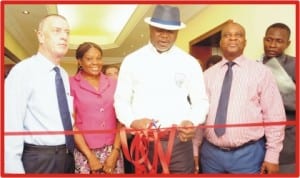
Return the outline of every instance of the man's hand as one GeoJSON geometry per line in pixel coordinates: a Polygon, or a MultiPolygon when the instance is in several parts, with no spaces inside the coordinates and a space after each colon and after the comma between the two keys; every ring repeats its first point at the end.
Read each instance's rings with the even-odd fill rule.
{"type": "Polygon", "coordinates": [[[153,121],[152,119],[144,118],[143,119],[139,119],[135,120],[131,123],[130,127],[134,129],[148,129],[150,125],[151,125],[153,121]]]}
{"type": "Polygon", "coordinates": [[[272,174],[279,173],[279,165],[277,164],[267,162],[263,162],[263,163],[261,167],[261,174],[272,174]]]}
{"type": "Polygon", "coordinates": [[[193,138],[195,134],[196,129],[191,121],[187,120],[183,120],[185,121],[182,121],[180,125],[179,124],[177,131],[178,129],[178,138],[181,140],[179,141],[185,142],[189,140],[193,139],[193,138]]]}

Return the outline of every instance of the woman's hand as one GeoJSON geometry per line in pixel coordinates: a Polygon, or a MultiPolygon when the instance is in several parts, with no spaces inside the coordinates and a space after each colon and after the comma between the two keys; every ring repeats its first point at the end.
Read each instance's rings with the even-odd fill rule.
{"type": "Polygon", "coordinates": [[[99,169],[100,171],[103,167],[103,166],[100,162],[98,158],[96,157],[95,153],[91,152],[90,153],[87,157],[88,161],[88,162],[90,169],[91,174],[94,174],[99,172],[99,169]]]}
{"type": "Polygon", "coordinates": [[[113,173],[116,167],[116,164],[119,157],[120,151],[120,149],[118,148],[113,148],[110,154],[105,161],[103,166],[103,170],[104,172],[109,174],[113,173]]]}

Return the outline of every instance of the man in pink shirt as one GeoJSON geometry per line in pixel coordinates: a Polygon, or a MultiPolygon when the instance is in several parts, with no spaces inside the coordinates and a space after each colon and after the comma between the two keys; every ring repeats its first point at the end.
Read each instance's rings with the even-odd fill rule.
{"type": "Polygon", "coordinates": [[[215,125],[215,127],[227,125],[251,124],[248,126],[242,126],[238,127],[230,126],[226,126],[222,133],[217,132],[214,128],[209,127],[204,130],[204,137],[201,149],[201,166],[203,173],[278,173],[278,166],[279,154],[282,149],[282,143],[284,136],[284,125],[269,125],[273,123],[286,121],[284,109],[281,97],[274,78],[270,70],[261,64],[253,60],[246,59],[243,55],[243,51],[246,45],[245,30],[240,24],[234,23],[230,23],[223,28],[221,35],[220,45],[223,55],[222,61],[205,71],[204,75],[208,97],[210,102],[210,107],[205,125],[215,125]],[[232,63],[231,68],[232,73],[231,86],[231,90],[229,87],[229,95],[228,104],[224,105],[228,108],[222,112],[226,122],[222,124],[215,122],[219,105],[224,76],[229,67],[230,62],[232,63]]]}

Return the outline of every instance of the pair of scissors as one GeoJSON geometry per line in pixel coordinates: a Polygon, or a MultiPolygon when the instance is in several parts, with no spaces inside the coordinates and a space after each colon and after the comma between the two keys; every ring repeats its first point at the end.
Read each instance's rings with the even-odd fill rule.
{"type": "Polygon", "coordinates": [[[151,124],[155,129],[159,129],[161,125],[157,123],[160,121],[152,119],[152,123],[151,124]]]}

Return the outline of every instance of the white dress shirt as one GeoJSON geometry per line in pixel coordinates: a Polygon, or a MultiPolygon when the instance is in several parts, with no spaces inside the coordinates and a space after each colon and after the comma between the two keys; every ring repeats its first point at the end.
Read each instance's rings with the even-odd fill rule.
{"type": "Polygon", "coordinates": [[[184,120],[190,120],[196,125],[204,122],[208,109],[208,100],[205,89],[202,71],[201,67],[197,60],[174,45],[168,52],[158,53],[151,43],[127,56],[122,63],[119,74],[117,87],[115,95],[115,101],[114,105],[118,119],[128,127],[135,119],[148,118],[158,120],[161,127],[170,127],[174,124],[178,125],[184,120]],[[187,100],[188,95],[190,97],[191,105],[187,100]]]}
{"type": "MultiPolygon", "coordinates": [[[[5,81],[5,132],[20,132],[18,136],[5,135],[5,140],[4,144],[5,148],[5,173],[24,173],[23,165],[21,160],[24,142],[26,143],[38,145],[58,145],[65,144],[65,136],[62,134],[47,134],[47,131],[64,131],[60,116],[56,93],[55,80],[55,72],[53,69],[55,65],[39,53],[38,54],[24,60],[16,65],[10,72],[5,81]],[[25,133],[29,131],[36,131],[44,133],[30,135],[21,133],[25,133]]],[[[67,96],[70,111],[71,115],[73,111],[72,98],[70,95],[70,90],[68,76],[66,72],[63,68],[59,67],[60,68],[67,96]]]]}

